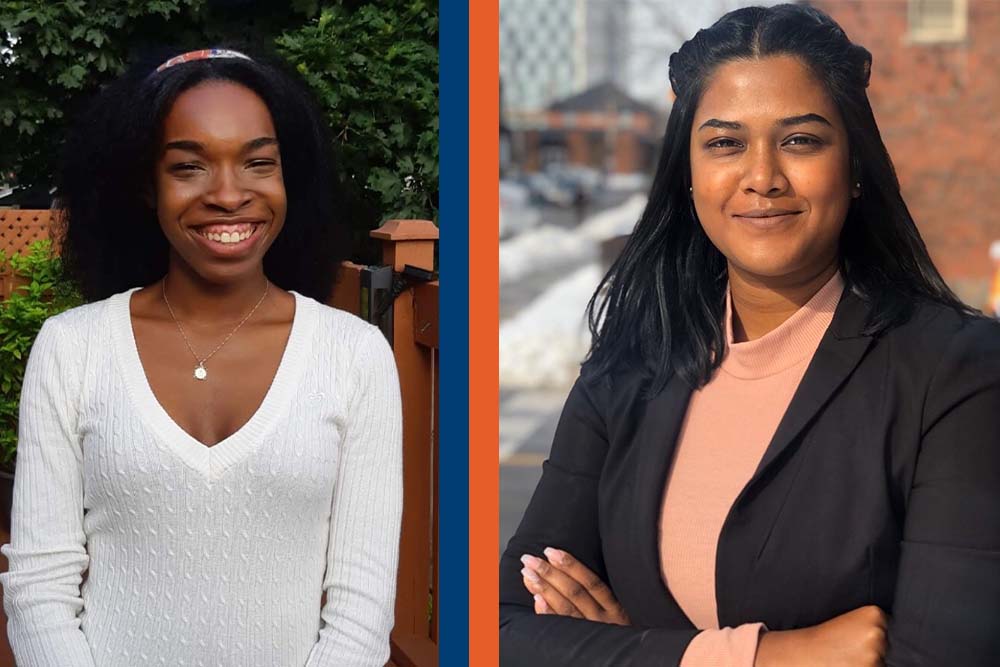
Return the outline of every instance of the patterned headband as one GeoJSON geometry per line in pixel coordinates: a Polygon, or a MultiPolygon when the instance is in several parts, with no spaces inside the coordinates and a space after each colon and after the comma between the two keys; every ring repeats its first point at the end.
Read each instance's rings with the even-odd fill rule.
{"type": "Polygon", "coordinates": [[[169,59],[156,68],[157,73],[176,65],[197,60],[217,58],[240,58],[253,61],[250,57],[237,51],[226,49],[213,48],[187,52],[169,59]]]}

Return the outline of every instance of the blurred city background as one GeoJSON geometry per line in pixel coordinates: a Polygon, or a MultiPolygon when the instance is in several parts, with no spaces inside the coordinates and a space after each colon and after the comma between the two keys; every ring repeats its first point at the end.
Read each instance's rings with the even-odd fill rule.
{"type": "MultiPolygon", "coordinates": [[[[735,7],[778,3],[728,0],[500,0],[500,549],[507,545],[542,471],[560,410],[590,342],[582,315],[595,287],[642,211],[671,104],[667,67],[669,55],[700,29],[735,7]]],[[[813,0],[808,3],[830,14],[853,40],[874,54],[869,96],[883,137],[894,162],[906,201],[935,262],[951,287],[967,304],[995,315],[1000,308],[1000,53],[1000,0],[813,0]]]]}

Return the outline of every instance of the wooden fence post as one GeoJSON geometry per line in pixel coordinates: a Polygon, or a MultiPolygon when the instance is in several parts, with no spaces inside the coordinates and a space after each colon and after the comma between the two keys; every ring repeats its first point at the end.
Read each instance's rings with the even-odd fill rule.
{"type": "MultiPolygon", "coordinates": [[[[437,617],[436,484],[437,286],[436,282],[404,290],[395,300],[393,314],[393,348],[400,378],[404,421],[404,500],[395,626],[393,633],[392,660],[401,667],[433,667],[437,665],[436,623],[431,619],[437,617]]],[[[394,271],[401,272],[408,265],[430,271],[434,269],[434,247],[439,235],[438,228],[428,220],[390,220],[370,235],[383,243],[383,263],[392,265],[394,271]]]]}

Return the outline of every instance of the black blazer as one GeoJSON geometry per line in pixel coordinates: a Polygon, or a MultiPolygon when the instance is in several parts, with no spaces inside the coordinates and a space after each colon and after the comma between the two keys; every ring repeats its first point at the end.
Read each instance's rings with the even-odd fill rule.
{"type": "MultiPolygon", "coordinates": [[[[716,589],[720,626],[759,621],[774,630],[808,627],[863,605],[877,604],[890,614],[888,667],[953,665],[971,667],[1000,665],[1000,322],[959,317],[952,309],[922,302],[909,322],[875,337],[860,335],[869,306],[847,290],[758,468],[729,511],[718,542],[716,589]]],[[[692,389],[675,376],[655,398],[643,399],[643,381],[636,372],[606,380],[578,380],[568,397],[544,472],[519,527],[500,560],[500,642],[501,666],[676,666],[696,631],[662,582],[658,549],[658,519],[668,468],[692,389]],[[560,617],[535,615],[520,575],[522,553],[540,555],[546,545],[566,549],[607,581],[632,620],[631,628],[560,617]]]]}

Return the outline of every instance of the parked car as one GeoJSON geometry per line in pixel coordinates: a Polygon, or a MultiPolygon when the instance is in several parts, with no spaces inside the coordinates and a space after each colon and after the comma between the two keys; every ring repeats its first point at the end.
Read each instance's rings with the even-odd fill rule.
{"type": "Polygon", "coordinates": [[[547,171],[531,173],[525,177],[525,183],[530,190],[533,203],[563,207],[572,206],[577,190],[547,171]]]}
{"type": "Polygon", "coordinates": [[[539,210],[531,202],[531,192],[524,184],[505,179],[500,181],[499,204],[499,234],[501,239],[507,238],[537,226],[541,218],[539,210]]]}
{"type": "Polygon", "coordinates": [[[574,165],[560,165],[551,167],[545,172],[551,177],[555,179],[561,186],[574,192],[581,192],[589,198],[596,197],[605,186],[605,174],[599,170],[589,167],[574,165]]]}

